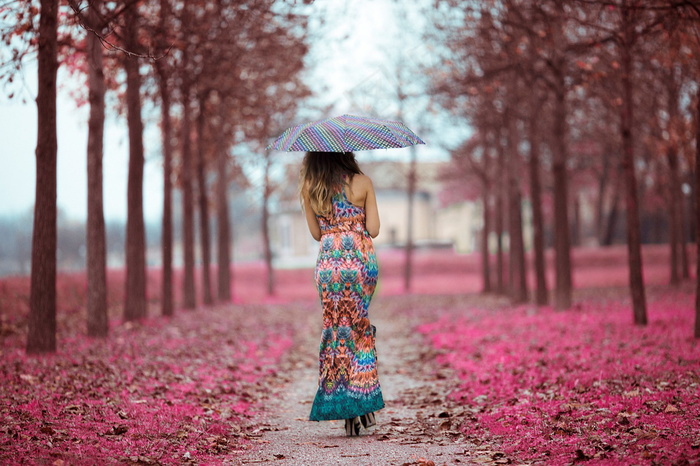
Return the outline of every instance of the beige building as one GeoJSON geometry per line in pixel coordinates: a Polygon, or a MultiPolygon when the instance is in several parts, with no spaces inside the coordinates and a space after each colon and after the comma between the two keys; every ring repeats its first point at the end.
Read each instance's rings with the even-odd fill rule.
{"type": "MultiPolygon", "coordinates": [[[[478,245],[477,238],[481,228],[481,211],[477,203],[465,201],[446,206],[440,206],[439,196],[442,185],[439,179],[440,171],[446,169],[447,164],[439,162],[417,164],[417,187],[414,199],[413,239],[416,248],[435,247],[452,247],[459,253],[472,253],[478,245]]],[[[406,192],[408,163],[400,162],[381,161],[361,164],[363,171],[373,179],[381,221],[380,235],[374,241],[376,248],[404,247],[408,232],[408,197],[406,192]]],[[[297,267],[314,265],[319,245],[310,236],[298,201],[295,197],[280,204],[278,212],[273,212],[270,220],[272,248],[276,267],[297,267]]]]}

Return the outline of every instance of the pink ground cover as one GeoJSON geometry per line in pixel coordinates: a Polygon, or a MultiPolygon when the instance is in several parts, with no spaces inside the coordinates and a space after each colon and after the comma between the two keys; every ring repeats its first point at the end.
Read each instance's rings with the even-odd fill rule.
{"type": "MultiPolygon", "coordinates": [[[[416,249],[413,258],[414,270],[411,294],[460,294],[481,292],[482,286],[480,254],[456,254],[450,250],[434,250],[416,249]]],[[[235,263],[232,272],[232,285],[233,301],[239,304],[262,303],[277,304],[306,301],[318,300],[312,268],[275,270],[275,295],[268,297],[266,287],[267,275],[264,263],[258,262],[235,263]]],[[[626,245],[618,245],[604,248],[577,248],[572,251],[574,288],[628,286],[627,259],[626,245]]],[[[25,316],[29,308],[29,276],[0,278],[0,336],[4,332],[3,328],[12,325],[16,316],[25,316]]],[[[395,296],[405,294],[404,283],[405,256],[403,249],[378,249],[379,273],[377,295],[395,296]]],[[[87,290],[87,282],[84,273],[60,273],[57,284],[58,317],[83,311],[87,290]]],[[[652,285],[666,284],[669,280],[669,247],[665,245],[643,245],[644,281],[652,285]]],[[[120,307],[124,300],[124,270],[111,268],[108,272],[108,303],[110,307],[120,307]]],[[[161,269],[152,268],[147,271],[147,292],[151,315],[158,315],[161,289],[161,269]]],[[[174,298],[176,303],[182,303],[182,270],[174,270],[174,298]]],[[[553,251],[547,251],[548,281],[550,288],[554,282],[553,251]]],[[[530,263],[528,280],[532,289],[536,283],[530,263]]],[[[200,278],[198,270],[196,285],[201,300],[200,278]]],[[[491,257],[492,267],[495,274],[495,257],[491,257]]],[[[216,268],[212,266],[212,277],[216,278],[216,268]]]]}
{"type": "Polygon", "coordinates": [[[95,340],[82,336],[83,331],[64,319],[60,334],[59,352],[55,355],[29,356],[24,355],[24,335],[12,334],[2,340],[0,370],[0,464],[179,464],[184,463],[217,464],[250,447],[257,437],[251,426],[255,405],[266,392],[265,385],[273,381],[277,365],[292,343],[292,329],[272,316],[264,329],[255,325],[271,310],[246,306],[180,312],[174,319],[152,318],[137,324],[113,323],[107,340],[95,340]]]}
{"type": "Polygon", "coordinates": [[[421,325],[418,329],[439,352],[438,362],[453,369],[459,382],[450,396],[465,406],[467,415],[460,428],[468,437],[481,438],[485,435],[498,440],[507,454],[516,461],[555,464],[586,461],[590,464],[700,464],[700,344],[692,336],[694,312],[692,293],[665,291],[650,300],[648,312],[650,323],[645,327],[633,326],[630,303],[619,296],[609,300],[602,296],[584,299],[572,310],[560,312],[531,306],[512,307],[495,310],[467,309],[460,315],[446,314],[434,322],[421,325]]]}

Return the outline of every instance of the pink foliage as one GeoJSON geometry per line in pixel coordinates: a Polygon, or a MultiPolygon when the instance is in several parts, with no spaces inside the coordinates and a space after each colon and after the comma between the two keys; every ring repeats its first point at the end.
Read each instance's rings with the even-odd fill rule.
{"type": "MultiPolygon", "coordinates": [[[[223,454],[231,455],[255,442],[247,427],[266,384],[291,346],[296,328],[284,318],[283,306],[317,301],[312,270],[276,270],[276,296],[268,297],[265,290],[265,269],[262,263],[235,264],[233,288],[235,305],[190,311],[177,310],[174,319],[150,318],[138,323],[120,323],[124,286],[124,271],[109,270],[108,303],[112,319],[108,340],[84,338],[86,285],[85,274],[60,274],[57,282],[59,354],[28,358],[24,353],[29,296],[29,277],[13,277],[0,279],[0,417],[0,464],[28,464],[181,463],[219,463],[223,454]]],[[[690,337],[692,306],[690,294],[668,294],[650,304],[650,326],[634,328],[628,302],[619,293],[610,300],[577,300],[577,310],[558,313],[548,309],[460,309],[460,318],[445,318],[419,328],[440,352],[439,362],[454,369],[460,381],[451,397],[463,403],[470,418],[463,425],[464,432],[471,437],[495,436],[514,459],[558,463],[589,459],[603,462],[668,463],[698,460],[700,362],[697,345],[690,337]]],[[[417,249],[414,256],[415,276],[411,293],[460,295],[481,290],[480,256],[417,249]]],[[[600,249],[578,249],[573,252],[574,283],[577,288],[628,286],[625,246],[600,249]]],[[[379,250],[380,279],[376,293],[386,296],[403,294],[403,250],[379,250]]],[[[648,285],[668,283],[668,246],[646,246],[644,250],[644,278],[648,285]]],[[[160,270],[148,270],[149,315],[159,315],[160,270]]],[[[181,275],[175,275],[175,302],[181,302],[181,275]]]]}
{"type": "Polygon", "coordinates": [[[250,428],[258,398],[292,343],[291,329],[271,316],[266,317],[266,328],[258,328],[255,320],[277,311],[240,306],[193,311],[177,315],[174,319],[151,318],[137,324],[112,322],[110,337],[105,340],[95,340],[82,336],[81,329],[63,328],[59,353],[52,356],[25,356],[21,335],[11,335],[3,340],[0,367],[0,415],[3,421],[0,431],[0,464],[173,464],[188,463],[215,464],[251,447],[256,439],[250,428]]]}
{"type": "Polygon", "coordinates": [[[536,309],[530,306],[494,310],[467,309],[461,317],[447,316],[418,328],[439,352],[438,362],[453,369],[460,382],[450,396],[463,404],[472,415],[462,425],[462,431],[469,437],[491,436],[500,442],[505,452],[519,461],[545,461],[556,465],[585,460],[603,464],[679,464],[700,460],[700,363],[697,341],[692,339],[693,305],[690,293],[668,292],[649,305],[650,324],[646,327],[633,327],[630,305],[619,300],[588,299],[573,310],[558,313],[549,308],[536,309]]]}

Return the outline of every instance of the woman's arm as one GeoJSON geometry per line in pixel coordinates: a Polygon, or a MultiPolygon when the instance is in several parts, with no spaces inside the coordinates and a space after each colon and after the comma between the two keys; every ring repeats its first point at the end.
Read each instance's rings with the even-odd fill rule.
{"type": "Polygon", "coordinates": [[[371,179],[368,177],[364,177],[366,180],[366,194],[364,206],[366,218],[366,228],[371,237],[374,238],[379,235],[380,226],[380,222],[375,193],[371,179]]]}
{"type": "Polygon", "coordinates": [[[316,215],[311,206],[308,198],[308,194],[305,192],[303,195],[304,206],[304,210],[309,230],[312,236],[316,241],[320,241],[321,236],[321,232],[316,215]]]}

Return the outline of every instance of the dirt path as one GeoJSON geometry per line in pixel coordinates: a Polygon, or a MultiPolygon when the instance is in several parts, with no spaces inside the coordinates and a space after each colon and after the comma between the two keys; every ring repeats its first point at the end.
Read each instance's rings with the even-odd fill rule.
{"type": "MultiPolygon", "coordinates": [[[[377,426],[361,431],[361,437],[346,438],[343,421],[311,422],[307,420],[317,383],[317,363],[318,331],[308,331],[296,341],[296,346],[284,370],[286,374],[265,404],[266,411],[259,427],[259,449],[239,458],[242,464],[271,463],[282,465],[327,465],[332,464],[375,465],[486,464],[507,462],[494,448],[469,442],[456,430],[455,419],[464,419],[465,412],[447,402],[449,374],[436,373],[432,358],[420,352],[420,337],[412,332],[416,320],[398,312],[402,306],[377,300],[372,305],[373,309],[385,309],[370,316],[378,329],[377,343],[380,377],[386,407],[377,413],[377,426]]],[[[307,320],[301,328],[313,329],[318,326],[317,317],[306,312],[307,320]]]]}

